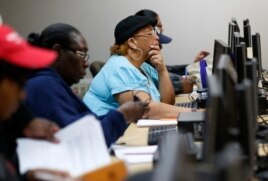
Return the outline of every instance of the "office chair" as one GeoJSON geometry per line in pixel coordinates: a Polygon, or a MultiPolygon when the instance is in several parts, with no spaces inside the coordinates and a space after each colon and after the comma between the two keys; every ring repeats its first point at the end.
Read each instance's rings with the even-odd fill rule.
{"type": "Polygon", "coordinates": [[[184,64],[180,65],[167,65],[167,70],[171,73],[177,74],[183,76],[181,75],[185,75],[186,71],[185,72],[186,66],[189,64],[184,64]]]}
{"type": "Polygon", "coordinates": [[[94,61],[89,65],[89,69],[93,77],[95,77],[97,74],[101,69],[105,63],[106,62],[98,61],[94,61]]]}

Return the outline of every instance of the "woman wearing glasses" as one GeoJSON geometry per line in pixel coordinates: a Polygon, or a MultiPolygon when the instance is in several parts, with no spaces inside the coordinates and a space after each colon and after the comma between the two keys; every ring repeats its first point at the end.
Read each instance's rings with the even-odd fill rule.
{"type": "MultiPolygon", "coordinates": [[[[67,24],[58,23],[49,26],[42,31],[41,35],[35,33],[29,34],[29,40],[31,44],[41,47],[54,50],[58,53],[58,58],[50,67],[42,69],[33,74],[27,82],[26,85],[27,96],[26,103],[31,109],[36,116],[47,118],[58,123],[59,127],[64,127],[87,114],[93,114],[91,110],[74,94],[70,88],[71,85],[78,83],[80,79],[84,77],[86,68],[88,68],[88,59],[89,59],[87,42],[81,33],[74,27],[67,24]]],[[[143,114],[147,105],[140,102],[141,101],[129,102],[123,105],[116,110],[112,110],[100,118],[107,144],[109,145],[121,136],[126,128],[128,122],[137,121],[143,114]]]]}
{"type": "MultiPolygon", "coordinates": [[[[170,78],[172,81],[173,86],[176,94],[183,93],[191,93],[193,88],[193,81],[194,79],[190,77],[186,77],[184,78],[179,75],[174,73],[170,73],[170,78]]],[[[159,36],[160,48],[162,48],[162,44],[167,44],[171,42],[172,40],[173,39],[163,34],[164,28],[161,20],[159,15],[155,12],[151,10],[147,9],[144,9],[139,11],[134,15],[147,16],[145,17],[153,18],[157,19],[157,23],[156,26],[159,30],[160,32],[159,36]]],[[[203,59],[210,54],[206,51],[200,51],[196,56],[194,60],[194,62],[197,62],[203,59]]],[[[167,66],[167,68],[171,70],[173,69],[177,71],[176,68],[176,67],[180,67],[180,65],[178,65],[173,66],[167,66]]],[[[150,61],[147,62],[150,64],[150,61]]]]}
{"type": "Polygon", "coordinates": [[[190,109],[174,107],[175,97],[174,90],[159,47],[159,38],[154,28],[158,20],[142,16],[133,15],[126,18],[119,22],[116,27],[114,32],[115,38],[115,42],[111,49],[111,56],[99,73],[95,76],[88,91],[82,99],[93,112],[100,116],[106,114],[111,109],[115,109],[124,103],[133,99],[133,91],[137,91],[140,93],[137,95],[142,101],[147,100],[150,96],[152,101],[149,103],[150,111],[144,117],[154,118],[169,117],[177,117],[180,111],[190,111],[190,109]],[[157,68],[155,69],[144,61],[149,60],[157,68]]]}

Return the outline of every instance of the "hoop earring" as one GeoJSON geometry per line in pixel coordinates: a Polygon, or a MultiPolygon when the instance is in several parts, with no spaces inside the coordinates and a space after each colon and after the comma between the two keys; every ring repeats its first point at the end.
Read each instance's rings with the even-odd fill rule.
{"type": "Polygon", "coordinates": [[[131,50],[131,55],[130,55],[133,60],[139,60],[143,55],[143,53],[141,49],[139,48],[135,48],[132,52],[131,50]],[[136,49],[137,50],[140,52],[140,56],[139,57],[135,57],[134,58],[133,53],[136,49]]]}

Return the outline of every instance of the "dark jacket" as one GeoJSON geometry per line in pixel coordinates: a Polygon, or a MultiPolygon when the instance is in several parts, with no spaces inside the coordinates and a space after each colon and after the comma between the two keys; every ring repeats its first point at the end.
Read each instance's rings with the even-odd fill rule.
{"type": "MultiPolygon", "coordinates": [[[[31,112],[26,108],[24,104],[21,104],[15,114],[9,119],[5,121],[0,122],[0,170],[2,170],[0,173],[0,181],[4,180],[9,181],[17,180],[15,172],[16,173],[18,174],[18,161],[16,153],[16,139],[23,136],[22,133],[23,130],[29,123],[34,118],[31,112]]],[[[21,181],[25,179],[25,175],[23,176],[19,175],[21,181]]]]}
{"type": "MultiPolygon", "coordinates": [[[[32,111],[36,116],[41,117],[47,118],[57,123],[60,127],[64,127],[84,116],[87,114],[92,114],[96,116],[72,91],[71,89],[55,70],[50,68],[46,68],[37,72],[28,80],[26,84],[26,88],[27,96],[26,103],[32,111]]],[[[107,115],[100,117],[96,117],[100,120],[103,130],[107,145],[109,146],[111,143],[116,141],[123,133],[126,129],[127,125],[122,114],[115,110],[111,110],[107,115]]]]}

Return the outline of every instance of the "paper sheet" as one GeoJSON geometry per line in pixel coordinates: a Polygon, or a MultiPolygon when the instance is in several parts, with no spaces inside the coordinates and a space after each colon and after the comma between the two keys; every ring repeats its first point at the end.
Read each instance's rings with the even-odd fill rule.
{"type": "Polygon", "coordinates": [[[138,119],[137,126],[140,127],[145,127],[156,126],[171,125],[177,125],[177,120],[175,119],[163,119],[159,120],[149,119],[140,119],[139,121],[138,119]]]}
{"type": "Polygon", "coordinates": [[[18,144],[17,153],[18,151],[20,166],[20,172],[23,173],[30,169],[39,168],[46,168],[67,171],[73,176],[78,176],[87,172],[108,164],[109,164],[111,160],[108,152],[102,131],[99,121],[95,119],[95,117],[88,115],[59,131],[55,136],[60,140],[60,144],[55,144],[50,142],[38,140],[29,139],[25,138],[17,140],[18,144]]]}

